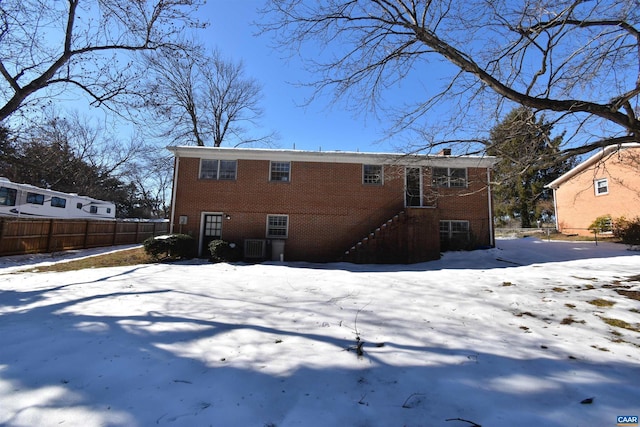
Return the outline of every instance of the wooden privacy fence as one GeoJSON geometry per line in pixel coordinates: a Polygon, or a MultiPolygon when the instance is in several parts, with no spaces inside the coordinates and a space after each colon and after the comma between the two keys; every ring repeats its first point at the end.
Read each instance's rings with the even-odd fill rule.
{"type": "Polygon", "coordinates": [[[52,252],[74,249],[80,249],[141,243],[147,238],[168,232],[168,222],[120,221],[112,220],[44,219],[0,218],[0,256],[52,252]]]}

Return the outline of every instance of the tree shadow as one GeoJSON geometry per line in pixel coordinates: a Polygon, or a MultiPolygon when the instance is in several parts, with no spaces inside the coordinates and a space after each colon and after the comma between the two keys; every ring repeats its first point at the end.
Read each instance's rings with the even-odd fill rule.
{"type": "MultiPolygon", "coordinates": [[[[125,281],[113,282],[114,292],[57,299],[51,296],[78,284],[62,284],[35,291],[6,291],[0,295],[0,395],[0,425],[69,425],[82,420],[85,426],[142,426],[161,425],[184,426],[228,425],[243,426],[316,426],[339,425],[372,426],[469,426],[468,419],[483,426],[521,426],[612,425],[616,415],[637,411],[640,394],[636,384],[640,371],[637,361],[595,364],[552,349],[533,357],[499,355],[458,346],[449,347],[430,343],[427,331],[422,345],[403,344],[406,331],[398,330],[396,338],[379,343],[365,343],[362,357],[349,350],[355,344],[355,335],[346,338],[334,328],[312,328],[292,323],[288,328],[269,325],[270,319],[260,319],[253,301],[237,301],[237,307],[217,321],[215,312],[202,314],[200,300],[209,296],[194,291],[193,306],[188,310],[172,307],[172,289],[137,290],[125,281]],[[135,311],[117,311],[119,299],[138,298],[142,301],[135,311]],[[586,397],[597,398],[592,406],[579,404],[586,397]],[[115,306],[116,313],[104,314],[103,305],[115,306]]],[[[122,272],[83,283],[99,283],[126,275],[122,272]]],[[[272,302],[266,303],[276,311],[288,308],[272,302]]],[[[371,322],[377,314],[371,312],[363,322],[371,322]]]]}
{"type": "MultiPolygon", "coordinates": [[[[443,259],[413,264],[383,264],[321,263],[293,262],[284,264],[296,267],[323,270],[337,269],[357,273],[364,273],[394,271],[433,271],[447,269],[471,269],[510,268],[539,264],[616,257],[640,256],[640,252],[630,250],[623,244],[607,242],[571,241],[548,241],[536,238],[526,238],[497,240],[495,248],[470,251],[454,251],[443,253],[443,259]]],[[[276,265],[279,263],[266,263],[276,265]]]]}

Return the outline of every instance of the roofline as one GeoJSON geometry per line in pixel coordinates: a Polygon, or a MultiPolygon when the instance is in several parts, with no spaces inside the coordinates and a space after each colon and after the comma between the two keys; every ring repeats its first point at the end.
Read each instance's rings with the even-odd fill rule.
{"type": "Polygon", "coordinates": [[[640,143],[627,143],[625,144],[617,144],[604,147],[603,149],[564,174],[545,186],[545,188],[558,189],[560,185],[592,166],[606,156],[617,151],[633,148],[640,148],[640,143]]]}
{"type": "Polygon", "coordinates": [[[247,148],[211,147],[193,146],[170,146],[165,147],[177,157],[215,158],[222,160],[268,160],[314,162],[377,164],[394,164],[428,166],[470,167],[491,168],[498,160],[492,156],[469,156],[435,155],[387,153],[337,151],[313,151],[282,149],[247,148]]]}

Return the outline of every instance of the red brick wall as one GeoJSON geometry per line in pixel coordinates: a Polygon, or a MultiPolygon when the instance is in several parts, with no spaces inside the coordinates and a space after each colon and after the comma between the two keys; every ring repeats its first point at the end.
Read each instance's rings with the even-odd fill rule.
{"type": "MultiPolygon", "coordinates": [[[[384,166],[384,185],[366,185],[362,183],[362,164],[305,162],[291,162],[291,179],[287,182],[269,182],[269,161],[255,160],[237,160],[237,179],[233,181],[202,180],[198,178],[199,158],[179,158],[179,172],[175,203],[174,232],[182,231],[199,238],[201,212],[218,212],[228,214],[232,219],[223,219],[222,239],[240,244],[247,238],[265,239],[267,214],[289,214],[289,232],[285,248],[285,259],[290,260],[334,261],[348,248],[402,209],[404,205],[404,167],[384,166]],[[178,225],[178,218],[183,215],[188,216],[188,223],[182,226],[178,225]]],[[[472,231],[480,236],[483,244],[489,244],[486,181],[486,169],[469,169],[470,187],[462,190],[441,189],[438,204],[439,218],[451,220],[470,220],[472,231]],[[471,195],[460,197],[461,192],[471,195]]],[[[425,176],[425,184],[430,182],[430,176],[425,176]]],[[[425,175],[430,174],[425,167],[425,175]]]]}

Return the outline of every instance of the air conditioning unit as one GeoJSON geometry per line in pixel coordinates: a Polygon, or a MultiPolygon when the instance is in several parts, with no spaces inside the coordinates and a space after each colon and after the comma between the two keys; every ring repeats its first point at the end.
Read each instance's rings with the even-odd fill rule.
{"type": "Polygon", "coordinates": [[[265,239],[245,239],[244,244],[244,258],[265,258],[266,252],[266,243],[267,243],[265,239]]]}

